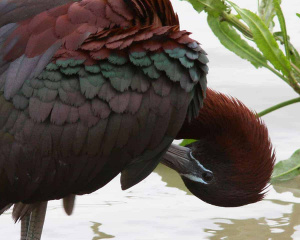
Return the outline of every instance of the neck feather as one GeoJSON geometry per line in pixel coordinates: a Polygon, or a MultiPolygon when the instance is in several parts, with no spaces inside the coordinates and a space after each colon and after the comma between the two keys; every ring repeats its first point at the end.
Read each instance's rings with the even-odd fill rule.
{"type": "Polygon", "coordinates": [[[176,15],[175,13],[171,3],[170,0],[125,0],[128,5],[133,8],[136,14],[142,19],[147,22],[150,21],[151,24],[155,26],[161,25],[162,26],[173,26],[178,25],[179,27],[179,21],[177,13],[176,15]]]}
{"type": "MultiPolygon", "coordinates": [[[[203,107],[200,111],[198,117],[194,119],[190,122],[186,121],[177,136],[178,139],[192,139],[201,140],[214,143],[219,149],[223,149],[228,157],[232,166],[234,166],[235,172],[232,176],[232,181],[241,181],[243,175],[245,180],[251,184],[251,181],[256,182],[258,177],[261,186],[255,186],[263,188],[267,183],[271,175],[275,159],[275,155],[268,135],[268,131],[261,119],[257,118],[256,114],[250,110],[242,103],[238,100],[208,89],[206,98],[203,107]]],[[[221,157],[219,161],[226,160],[221,157]]]]}
{"type": "Polygon", "coordinates": [[[250,110],[242,103],[238,100],[227,96],[207,88],[207,95],[202,109],[200,109],[199,114],[196,118],[191,121],[186,120],[176,138],[187,138],[191,139],[210,138],[216,138],[223,135],[239,137],[249,136],[249,131],[252,131],[257,128],[265,128],[260,119],[257,118],[255,113],[250,110]]]}

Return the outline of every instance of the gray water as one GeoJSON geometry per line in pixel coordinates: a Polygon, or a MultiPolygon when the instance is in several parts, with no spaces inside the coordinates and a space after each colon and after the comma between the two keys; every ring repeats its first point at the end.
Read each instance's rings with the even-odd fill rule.
{"type": "MultiPolygon", "coordinates": [[[[179,239],[196,240],[208,239],[215,240],[223,239],[236,240],[263,240],[270,239],[279,240],[300,239],[300,190],[300,178],[281,186],[271,187],[266,199],[258,203],[238,208],[220,208],[206,204],[189,193],[175,172],[163,166],[159,166],[149,177],[139,184],[126,191],[120,191],[119,176],[103,188],[92,194],[78,197],[74,214],[70,218],[64,213],[60,201],[53,201],[49,204],[43,236],[43,240],[62,240],[66,239],[81,240],[115,239],[120,240],[175,240],[179,239]]],[[[205,15],[198,16],[187,3],[173,0],[174,6],[181,19],[181,28],[194,32],[193,37],[201,42],[203,47],[208,52],[210,60],[209,86],[220,91],[239,98],[248,106],[258,112],[277,103],[293,98],[298,96],[289,87],[274,75],[263,69],[257,70],[247,62],[237,57],[223,48],[212,34],[206,24],[205,15]]],[[[271,138],[276,150],[278,160],[288,158],[295,150],[300,148],[300,126],[299,122],[300,114],[300,103],[267,115],[263,118],[268,126],[271,138]]],[[[292,41],[300,50],[300,19],[295,16],[295,11],[300,12],[300,0],[295,0],[283,1],[283,9],[287,17],[288,32],[291,36],[292,41]]],[[[5,215],[0,217],[0,239],[18,239],[20,224],[14,225],[10,215],[12,211],[8,211],[5,215]]],[[[256,10],[256,1],[236,0],[242,6],[256,10]]]]}

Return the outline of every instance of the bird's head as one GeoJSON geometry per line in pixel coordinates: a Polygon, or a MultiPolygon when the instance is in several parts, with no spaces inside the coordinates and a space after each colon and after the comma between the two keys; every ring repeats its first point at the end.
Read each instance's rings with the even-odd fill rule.
{"type": "Polygon", "coordinates": [[[238,100],[213,91],[208,89],[204,106],[200,111],[198,117],[190,122],[186,121],[177,136],[177,138],[184,138],[195,139],[196,141],[184,147],[173,145],[170,148],[164,158],[163,163],[177,171],[181,176],[188,189],[196,196],[206,202],[214,205],[226,207],[235,207],[256,202],[263,198],[274,166],[275,156],[272,146],[269,139],[267,128],[259,118],[243,104],[238,100]]]}

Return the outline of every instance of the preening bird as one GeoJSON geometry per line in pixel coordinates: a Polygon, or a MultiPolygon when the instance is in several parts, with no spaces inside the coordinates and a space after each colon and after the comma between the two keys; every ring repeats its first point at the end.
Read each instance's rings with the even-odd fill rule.
{"type": "Polygon", "coordinates": [[[48,200],[63,199],[66,212],[72,214],[75,196],[91,193],[105,185],[121,172],[121,189],[127,189],[145,179],[160,162],[176,170],[192,193],[206,202],[220,206],[238,206],[258,201],[262,198],[273,168],[274,155],[266,127],[258,118],[239,101],[206,88],[207,58],[199,43],[189,37],[190,33],[180,29],[178,19],[169,0],[84,0],[77,2],[65,0],[46,1],[38,0],[0,0],[0,173],[0,214],[14,205],[13,216],[16,221],[21,219],[21,240],[40,239],[48,200]],[[174,138],[192,138],[198,140],[187,147],[171,145],[174,138]]]}

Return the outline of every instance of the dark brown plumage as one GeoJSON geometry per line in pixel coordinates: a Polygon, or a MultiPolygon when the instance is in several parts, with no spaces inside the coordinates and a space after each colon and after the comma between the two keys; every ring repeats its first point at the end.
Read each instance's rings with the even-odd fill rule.
{"type": "MultiPolygon", "coordinates": [[[[218,127],[237,127],[230,123],[231,115],[221,111],[218,119],[220,107],[217,103],[228,100],[208,94],[206,106],[195,121],[182,125],[185,120],[191,121],[198,115],[203,103],[206,91],[207,57],[197,41],[190,38],[188,32],[180,30],[178,18],[168,0],[87,0],[76,2],[57,0],[46,6],[44,1],[33,0],[27,9],[29,1],[20,2],[9,0],[0,6],[0,13],[5,13],[0,23],[0,213],[6,210],[14,203],[13,215],[15,220],[22,219],[22,228],[21,239],[40,239],[48,199],[63,199],[66,212],[71,215],[74,205],[75,195],[90,193],[102,187],[120,173],[122,189],[126,189],[138,183],[150,174],[163,157],[170,159],[168,154],[172,151],[171,143],[176,136],[186,138],[200,138],[194,132],[210,140],[205,142],[208,150],[205,156],[210,157],[209,149],[217,144],[220,149],[232,147],[231,138],[226,135],[218,140],[218,127]],[[202,115],[202,122],[193,130],[202,115]],[[22,16],[13,20],[20,12],[22,16]],[[214,125],[207,124],[214,120],[214,125]],[[220,121],[227,120],[226,125],[220,121]],[[37,8],[31,11],[36,3],[37,8]]],[[[178,169],[185,182],[198,197],[202,194],[185,177],[199,170],[208,181],[210,176],[207,170],[198,169],[196,160],[189,160],[178,169]],[[194,170],[188,166],[197,166],[194,170]]],[[[259,189],[264,187],[272,169],[273,160],[268,157],[266,165],[249,173],[251,178],[260,170],[266,177],[259,176],[259,189]]],[[[247,110],[244,106],[230,100],[228,104],[234,106],[227,109],[244,114],[247,110]]],[[[257,200],[258,191],[252,191],[252,185],[249,186],[251,194],[237,204],[243,204],[257,200]]],[[[217,199],[219,193],[213,191],[216,195],[204,196],[203,199],[214,204],[225,205],[217,199]]],[[[237,177],[248,166],[239,161],[235,169],[237,177]]],[[[257,127],[258,135],[263,134],[262,139],[266,141],[266,129],[257,127]]],[[[259,158],[270,155],[270,151],[265,147],[259,158]]],[[[257,148],[251,137],[247,138],[250,145],[257,148]]],[[[252,114],[246,114],[245,118],[254,121],[252,114]]],[[[244,154],[233,150],[229,153],[244,154]]],[[[194,144],[191,149],[199,149],[194,144]]],[[[232,183],[233,177],[227,176],[232,183]]],[[[232,157],[232,162],[239,158],[232,157]]]]}
{"type": "Polygon", "coordinates": [[[190,122],[186,121],[179,132],[177,138],[187,137],[199,140],[189,146],[195,158],[199,160],[204,167],[214,172],[215,177],[215,181],[208,186],[196,187],[194,183],[183,177],[184,182],[193,193],[204,201],[215,205],[228,207],[233,206],[239,206],[256,202],[262,199],[266,191],[273,168],[275,160],[275,155],[268,134],[267,128],[259,118],[243,104],[238,100],[213,91],[209,89],[207,92],[207,97],[204,103],[204,107],[199,111],[199,116],[190,122]]]}

